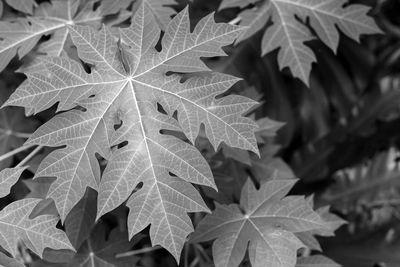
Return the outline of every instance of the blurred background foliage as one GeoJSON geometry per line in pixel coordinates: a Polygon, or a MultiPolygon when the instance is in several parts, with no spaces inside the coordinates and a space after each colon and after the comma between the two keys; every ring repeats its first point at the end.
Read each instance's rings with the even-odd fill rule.
{"type": "MultiPolygon", "coordinates": [[[[339,48],[336,55],[319,40],[307,43],[316,53],[318,61],[313,66],[310,88],[291,76],[288,70],[279,71],[276,51],[262,58],[259,46],[261,33],[238,45],[227,50],[229,57],[212,60],[208,63],[213,69],[238,76],[245,79],[232,90],[259,100],[262,104],[253,112],[256,119],[267,117],[285,124],[277,133],[274,144],[265,145],[262,150],[263,154],[270,154],[260,160],[251,158],[251,162],[240,169],[238,161],[245,162],[239,157],[233,157],[222,167],[224,175],[233,178],[231,184],[238,183],[245,172],[257,180],[268,175],[269,165],[282,171],[283,175],[294,175],[302,180],[293,193],[316,194],[317,206],[331,205],[335,211],[348,221],[348,225],[340,230],[337,237],[323,239],[324,253],[345,266],[357,267],[380,266],[400,266],[400,172],[398,164],[399,158],[400,130],[400,0],[360,0],[351,1],[373,6],[372,14],[386,35],[364,36],[359,44],[342,35],[339,48]]],[[[192,11],[200,17],[218,7],[218,1],[194,1],[192,11]]],[[[217,13],[219,21],[231,21],[238,12],[233,9],[217,13]]]]}

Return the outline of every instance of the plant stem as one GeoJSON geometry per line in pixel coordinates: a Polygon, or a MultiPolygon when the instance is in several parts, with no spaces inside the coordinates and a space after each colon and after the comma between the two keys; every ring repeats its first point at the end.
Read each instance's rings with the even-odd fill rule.
{"type": "Polygon", "coordinates": [[[188,259],[189,255],[189,244],[186,242],[184,246],[184,267],[188,267],[189,265],[188,259]]]}
{"type": "Polygon", "coordinates": [[[119,258],[128,257],[140,254],[142,254],[154,251],[161,249],[163,248],[159,246],[155,246],[157,247],[148,247],[136,250],[130,251],[123,253],[116,254],[116,256],[114,257],[119,258]]]}
{"type": "Polygon", "coordinates": [[[0,156],[0,162],[19,153],[28,149],[36,145],[29,145],[27,146],[22,146],[6,153],[0,156]]]}
{"type": "Polygon", "coordinates": [[[32,159],[43,147],[44,146],[37,146],[32,152],[25,157],[22,161],[18,163],[16,167],[20,167],[24,165],[32,159]]]}
{"type": "Polygon", "coordinates": [[[33,134],[31,133],[16,132],[12,132],[12,136],[13,134],[14,136],[20,138],[27,139],[33,134]]]}
{"type": "Polygon", "coordinates": [[[228,22],[228,24],[234,25],[238,24],[241,20],[241,17],[237,17],[228,22]]]}

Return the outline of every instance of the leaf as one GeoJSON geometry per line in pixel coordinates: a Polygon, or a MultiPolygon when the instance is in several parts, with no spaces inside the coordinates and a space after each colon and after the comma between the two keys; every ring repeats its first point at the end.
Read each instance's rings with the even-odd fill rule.
{"type": "Polygon", "coordinates": [[[315,255],[317,256],[313,256],[301,258],[299,259],[296,265],[296,267],[338,267],[342,266],[340,265],[328,258],[324,256],[320,255],[315,255]]]}
{"type": "MultiPolygon", "coordinates": [[[[347,223],[347,222],[336,215],[330,212],[330,206],[323,206],[325,207],[318,208],[316,212],[317,212],[324,221],[324,226],[319,229],[314,229],[311,231],[299,233],[296,233],[296,235],[309,249],[313,250],[322,251],[322,249],[318,241],[314,236],[317,235],[327,237],[334,236],[334,232],[342,226],[347,223]]],[[[312,196],[309,200],[310,205],[312,206],[313,198],[312,196]]]]}
{"type": "Polygon", "coordinates": [[[235,267],[239,265],[245,255],[247,247],[249,242],[249,255],[252,266],[295,267],[297,251],[303,245],[294,233],[308,231],[323,227],[324,222],[303,197],[293,196],[284,197],[297,180],[289,180],[272,180],[263,184],[258,191],[251,181],[247,181],[242,190],[240,204],[222,205],[216,203],[216,208],[211,215],[207,215],[200,223],[191,238],[191,242],[201,242],[215,239],[213,246],[213,252],[214,262],[217,267],[224,266],[230,266],[235,267]]]}
{"type": "MultiPolygon", "coordinates": [[[[357,4],[345,5],[347,0],[327,0],[322,2],[318,0],[262,0],[253,8],[246,9],[239,14],[241,21],[241,25],[249,27],[238,40],[238,42],[242,41],[253,35],[264,27],[271,18],[274,23],[267,28],[264,34],[262,42],[262,56],[276,49],[280,48],[278,56],[278,61],[280,68],[289,67],[294,77],[298,77],[308,86],[312,63],[316,61],[315,55],[311,49],[303,43],[314,39],[314,36],[305,23],[309,18],[310,25],[320,39],[329,47],[336,52],[339,41],[339,33],[338,29],[349,37],[358,41],[361,34],[371,34],[382,33],[379,29],[372,18],[367,16],[369,9],[367,6],[357,4]]],[[[223,7],[243,7],[243,2],[238,2],[234,5],[231,0],[224,0],[221,5],[223,7]]]]}
{"type": "MultiPolygon", "coordinates": [[[[17,54],[20,59],[37,46],[37,52],[47,55],[54,56],[61,56],[69,33],[68,25],[90,25],[99,28],[103,18],[108,13],[102,13],[100,9],[93,9],[97,1],[84,1],[80,4],[80,0],[53,0],[50,2],[42,2],[34,11],[33,16],[23,17],[18,17],[10,21],[0,21],[0,72],[4,69],[13,57],[17,54]],[[37,45],[38,42],[43,35],[49,35],[50,39],[37,45]]],[[[24,0],[18,1],[10,0],[10,2],[27,2],[24,0]]],[[[36,70],[41,68],[35,65],[36,70]]]]}
{"type": "Polygon", "coordinates": [[[98,224],[93,230],[90,235],[90,238],[84,242],[80,248],[76,253],[72,253],[69,251],[63,250],[59,251],[49,250],[44,253],[44,257],[47,261],[42,260],[43,266],[47,266],[54,262],[51,266],[58,266],[91,267],[95,266],[108,267],[128,267],[135,266],[139,258],[135,257],[131,257],[117,258],[116,255],[130,250],[140,239],[135,238],[129,242],[127,233],[120,231],[118,227],[113,229],[108,233],[105,228],[105,224],[98,224]]]}
{"type": "Polygon", "coordinates": [[[28,167],[17,167],[13,168],[9,168],[5,169],[0,172],[0,198],[7,196],[10,192],[11,187],[17,182],[19,178],[22,173],[28,167]]]}
{"type": "Polygon", "coordinates": [[[61,113],[39,128],[26,143],[53,147],[66,146],[49,154],[41,163],[35,177],[58,177],[51,185],[47,196],[54,199],[62,221],[84,194],[87,186],[99,191],[97,218],[117,207],[128,199],[127,204],[130,210],[128,225],[130,238],[151,224],[150,235],[153,245],[159,244],[168,250],[178,259],[187,235],[194,230],[187,212],[209,211],[200,195],[190,183],[215,187],[211,171],[206,161],[195,147],[173,136],[164,133],[164,131],[183,132],[193,145],[202,123],[208,137],[215,149],[223,142],[230,146],[258,152],[254,131],[257,126],[252,120],[241,116],[256,102],[240,96],[215,97],[229,89],[238,79],[231,76],[211,72],[200,58],[226,55],[220,47],[231,44],[243,29],[238,26],[214,22],[212,14],[202,19],[190,33],[188,9],[183,10],[169,24],[161,41],[162,49],[158,52],[155,47],[159,40],[161,31],[147,4],[142,4],[133,17],[131,27],[120,30],[121,41],[117,43],[106,26],[99,33],[88,27],[75,26],[69,28],[73,42],[77,48],[80,59],[93,66],[90,74],[86,73],[80,64],[67,58],[47,57],[42,60],[46,70],[41,73],[28,73],[28,79],[8,100],[7,105],[23,106],[32,111],[39,112],[58,102],[58,111],[66,111],[78,105],[84,109],[75,109],[61,113]],[[96,153],[109,161],[101,179],[96,153]],[[182,73],[193,73],[192,77],[182,82],[182,73]],[[158,112],[157,104],[166,112],[158,112]],[[110,146],[115,147],[112,154],[110,146]],[[172,116],[177,113],[177,120],[172,116]]]}
{"type": "Polygon", "coordinates": [[[97,194],[92,190],[87,190],[85,195],[71,211],[68,215],[65,221],[65,230],[68,237],[74,247],[78,250],[81,245],[87,238],[90,234],[91,230],[95,224],[96,212],[96,208],[97,194]]]}
{"type": "Polygon", "coordinates": [[[6,3],[13,8],[24,13],[31,14],[33,13],[33,9],[36,4],[37,3],[33,0],[6,0],[6,3]]]}
{"type": "Polygon", "coordinates": [[[22,181],[29,190],[30,192],[24,198],[40,198],[42,199],[36,206],[31,213],[30,218],[34,218],[40,215],[52,215],[59,216],[53,200],[51,199],[45,199],[53,179],[43,178],[39,178],[34,180],[30,179],[22,180],[22,181]]]}
{"type": "Polygon", "coordinates": [[[17,260],[18,259],[11,258],[7,256],[3,253],[0,253],[0,266],[3,267],[25,267],[25,265],[17,260]]]}
{"type": "Polygon", "coordinates": [[[148,6],[156,20],[159,26],[164,31],[171,20],[171,16],[176,14],[176,12],[171,6],[175,5],[178,3],[174,0],[140,0],[142,1],[138,1],[138,3],[143,2],[148,6]]]}
{"type": "Polygon", "coordinates": [[[73,248],[64,232],[55,227],[59,219],[57,216],[49,215],[45,215],[32,219],[28,218],[33,209],[40,201],[40,199],[30,199],[24,199],[13,202],[0,211],[0,245],[15,258],[18,252],[18,243],[21,241],[31,250],[38,255],[41,256],[45,247],[56,249],[69,249],[73,250],[73,248]]]}

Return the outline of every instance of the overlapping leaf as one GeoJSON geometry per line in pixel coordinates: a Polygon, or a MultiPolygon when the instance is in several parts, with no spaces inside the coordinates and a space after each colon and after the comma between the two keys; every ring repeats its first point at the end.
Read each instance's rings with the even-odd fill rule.
{"type": "Polygon", "coordinates": [[[116,255],[131,250],[133,246],[143,238],[143,236],[139,236],[130,241],[126,232],[120,230],[119,227],[112,229],[109,233],[104,224],[97,224],[93,231],[89,232],[90,236],[82,245],[76,253],[65,250],[59,251],[49,250],[44,252],[44,260],[35,263],[34,266],[37,267],[42,266],[63,267],[67,266],[80,267],[130,267],[137,266],[136,263],[139,259],[138,257],[134,256],[117,258],[116,255]]]}
{"type": "Polygon", "coordinates": [[[18,252],[18,244],[21,240],[31,251],[42,257],[43,250],[47,247],[55,249],[73,249],[73,248],[64,232],[55,227],[59,220],[58,216],[50,215],[45,215],[30,219],[29,216],[34,208],[41,199],[37,199],[29,198],[27,199],[19,200],[12,203],[0,211],[0,245],[15,258],[18,252]]]}
{"type": "Polygon", "coordinates": [[[207,216],[201,221],[191,239],[192,242],[200,242],[215,239],[213,246],[213,252],[214,262],[217,267],[224,266],[234,267],[238,266],[244,257],[249,243],[249,256],[252,266],[294,267],[296,263],[297,251],[300,247],[304,246],[300,240],[296,237],[295,233],[324,228],[324,221],[312,208],[303,197],[293,196],[284,197],[294,184],[296,180],[272,180],[263,184],[258,191],[249,179],[243,187],[239,206],[235,204],[227,205],[221,205],[217,203],[213,214],[207,216]]]}
{"type": "Polygon", "coordinates": [[[10,192],[11,187],[17,182],[21,174],[27,167],[17,167],[13,168],[7,168],[1,171],[0,174],[0,198],[3,197],[7,196],[10,192]]]}
{"type": "Polygon", "coordinates": [[[0,253],[0,266],[3,267],[25,267],[25,265],[21,262],[16,259],[8,257],[4,253],[0,253]]]}
{"type": "MultiPolygon", "coordinates": [[[[304,24],[308,18],[311,26],[318,36],[327,46],[336,51],[339,41],[339,33],[338,29],[349,37],[355,40],[359,40],[359,36],[363,34],[374,34],[380,32],[372,18],[366,15],[369,10],[368,7],[361,5],[351,5],[345,6],[347,0],[328,0],[324,1],[316,0],[267,0],[253,1],[247,1],[257,5],[255,7],[244,10],[240,15],[242,25],[249,26],[248,30],[242,34],[238,41],[241,41],[251,36],[263,28],[268,21],[272,18],[273,24],[266,29],[262,42],[262,54],[264,55],[280,47],[278,56],[278,60],[280,68],[289,67],[294,76],[300,78],[304,83],[308,84],[312,63],[316,61],[315,55],[305,42],[315,38],[309,28],[304,24]]],[[[221,8],[234,7],[243,7],[246,1],[224,0],[221,5],[221,8]]]]}
{"type": "Polygon", "coordinates": [[[32,14],[34,6],[37,5],[35,1],[36,0],[5,0],[7,1],[5,2],[13,8],[17,10],[25,13],[32,14]]]}
{"type": "Polygon", "coordinates": [[[203,123],[208,139],[216,149],[223,141],[227,145],[259,153],[254,132],[257,124],[241,115],[256,103],[252,100],[238,96],[217,97],[228,89],[239,79],[226,75],[211,72],[199,58],[225,55],[221,47],[232,43],[243,29],[234,25],[214,23],[212,14],[202,19],[191,33],[187,8],[179,14],[169,24],[161,41],[162,49],[158,52],[155,47],[159,40],[161,31],[148,5],[142,3],[133,18],[131,27],[120,30],[121,41],[117,43],[106,27],[97,33],[92,28],[76,26],[69,28],[72,39],[78,50],[79,57],[93,67],[89,75],[79,63],[65,58],[46,57],[41,63],[47,68],[43,73],[30,73],[27,80],[10,98],[6,104],[24,106],[28,111],[39,112],[58,102],[58,111],[68,110],[78,105],[83,108],[61,113],[37,130],[27,142],[47,146],[66,146],[49,154],[39,167],[35,177],[58,177],[51,186],[47,196],[54,199],[62,220],[82,197],[87,187],[91,187],[99,191],[98,202],[98,217],[114,209],[126,200],[130,211],[128,222],[130,237],[151,224],[150,233],[153,245],[162,245],[178,259],[186,236],[194,229],[186,212],[207,211],[207,207],[191,183],[215,187],[209,166],[199,152],[191,145],[173,136],[164,134],[162,130],[183,132],[193,144],[203,123]],[[96,153],[109,161],[100,182],[100,173],[96,153]],[[181,75],[168,73],[198,73],[183,82],[181,75]],[[112,154],[111,146],[118,146],[112,154]],[[159,111],[157,104],[162,106],[163,112],[159,111]],[[138,185],[142,186],[132,194],[138,185]]]}

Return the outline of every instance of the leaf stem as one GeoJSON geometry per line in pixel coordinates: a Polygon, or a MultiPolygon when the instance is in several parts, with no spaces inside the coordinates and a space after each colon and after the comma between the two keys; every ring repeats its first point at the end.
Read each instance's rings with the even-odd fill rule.
{"type": "Polygon", "coordinates": [[[147,253],[161,249],[163,248],[159,246],[154,246],[156,247],[146,247],[141,249],[130,251],[123,253],[116,254],[115,258],[120,258],[133,256],[135,255],[147,253]]]}
{"type": "Polygon", "coordinates": [[[18,163],[16,167],[20,167],[24,165],[32,159],[43,147],[44,146],[37,146],[34,150],[25,157],[22,161],[18,163]]]}
{"type": "Polygon", "coordinates": [[[0,162],[19,153],[28,149],[36,145],[29,145],[27,146],[22,146],[6,153],[0,156],[0,162]]]}
{"type": "Polygon", "coordinates": [[[16,132],[12,132],[12,136],[13,134],[14,136],[20,138],[27,139],[33,134],[31,133],[16,132]]]}
{"type": "Polygon", "coordinates": [[[242,18],[238,16],[238,17],[235,18],[228,22],[228,24],[234,25],[238,24],[241,20],[242,18]]]}

